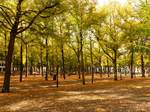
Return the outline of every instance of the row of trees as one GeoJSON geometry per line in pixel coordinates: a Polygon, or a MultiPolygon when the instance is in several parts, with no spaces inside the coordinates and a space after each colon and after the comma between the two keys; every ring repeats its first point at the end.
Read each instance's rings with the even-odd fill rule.
{"type": "Polygon", "coordinates": [[[48,74],[56,71],[57,79],[58,82],[58,71],[60,67],[61,72],[60,72],[64,79],[66,78],[66,73],[70,72],[77,72],[79,78],[82,78],[82,83],[85,84],[85,73],[90,67],[90,71],[92,78],[92,84],[94,81],[94,71],[95,67],[99,67],[101,76],[102,76],[102,67],[105,66],[109,67],[112,66],[114,74],[114,80],[118,79],[117,73],[119,68],[123,68],[130,67],[131,77],[132,79],[134,76],[134,67],[140,66],[142,73],[142,77],[145,77],[145,69],[149,67],[150,63],[150,26],[150,1],[140,0],[133,3],[129,2],[123,5],[119,4],[118,2],[112,1],[107,5],[97,8],[95,2],[91,0],[45,0],[44,2],[41,0],[16,0],[8,0],[4,1],[2,0],[0,4],[0,20],[1,30],[0,28],[1,35],[1,51],[2,56],[6,56],[6,64],[4,82],[2,92],[9,92],[11,75],[11,68],[20,68],[20,80],[22,82],[23,70],[27,71],[25,76],[27,77],[29,68],[31,75],[33,71],[33,67],[38,68],[39,73],[45,76],[45,80],[48,80],[48,74]],[[43,68],[47,68],[46,69],[44,74],[43,68]],[[11,66],[13,62],[13,67],[11,66]]]}

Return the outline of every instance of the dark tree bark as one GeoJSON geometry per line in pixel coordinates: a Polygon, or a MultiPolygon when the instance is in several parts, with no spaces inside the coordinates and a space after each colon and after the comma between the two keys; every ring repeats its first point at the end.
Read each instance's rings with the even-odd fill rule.
{"type": "Polygon", "coordinates": [[[23,70],[23,63],[22,61],[23,57],[23,53],[22,55],[23,51],[22,46],[23,48],[22,44],[22,40],[21,42],[20,51],[20,82],[22,82],[23,70]]]}
{"type": "Polygon", "coordinates": [[[81,74],[80,70],[81,72],[80,61],[80,57],[78,57],[78,63],[77,67],[78,71],[78,75],[79,79],[81,78],[81,74]]]}
{"type": "Polygon", "coordinates": [[[40,69],[42,70],[40,70],[42,77],[43,75],[43,53],[42,46],[40,46],[40,69]]]}
{"type": "Polygon", "coordinates": [[[59,86],[59,79],[58,75],[59,71],[59,65],[57,65],[56,68],[56,81],[57,89],[59,86]]]}
{"type": "Polygon", "coordinates": [[[60,43],[62,44],[61,48],[62,60],[62,74],[64,79],[66,79],[65,72],[65,65],[64,52],[64,45],[63,44],[65,43],[60,43]]]}
{"type": "Polygon", "coordinates": [[[33,59],[31,59],[30,64],[30,75],[33,75],[33,59]]]}
{"type": "Polygon", "coordinates": [[[29,76],[28,75],[28,44],[26,42],[26,73],[25,77],[29,76]]]}
{"type": "Polygon", "coordinates": [[[6,58],[7,52],[6,48],[7,50],[7,32],[5,32],[5,60],[6,58]]]}
{"type": "Polygon", "coordinates": [[[77,57],[77,62],[78,60],[77,64],[79,65],[77,65],[79,80],[81,77],[81,71],[80,58],[80,43],[78,42],[77,57]]]}
{"type": "Polygon", "coordinates": [[[92,39],[90,35],[90,51],[91,63],[91,68],[92,80],[92,85],[94,81],[94,76],[93,63],[93,52],[92,39]]]}
{"type": "Polygon", "coordinates": [[[46,37],[46,70],[45,79],[47,82],[48,78],[48,39],[46,37]]]}
{"type": "Polygon", "coordinates": [[[6,63],[5,68],[6,66],[5,70],[4,83],[3,82],[2,92],[5,93],[9,92],[10,86],[11,69],[12,58],[13,54],[15,40],[17,33],[18,26],[19,24],[19,20],[21,16],[21,5],[23,0],[18,0],[17,8],[16,10],[16,14],[15,21],[12,27],[10,34],[10,38],[8,48],[8,50],[5,62],[6,62],[5,65],[6,63]]]}
{"type": "Polygon", "coordinates": [[[10,38],[8,48],[8,52],[6,56],[5,63],[6,61],[5,66],[5,72],[4,81],[2,89],[2,92],[5,93],[9,92],[10,87],[10,83],[11,71],[11,65],[13,52],[14,48],[14,44],[16,35],[16,31],[13,31],[16,29],[12,30],[10,34],[10,38]]]}
{"type": "MultiPolygon", "coordinates": [[[[12,72],[14,72],[16,67],[15,63],[14,62],[14,61],[11,62],[13,63],[12,66],[13,64],[12,68],[12,72]]],[[[14,55],[12,60],[15,60],[15,56],[14,55]]]]}
{"type": "Polygon", "coordinates": [[[84,63],[83,50],[83,40],[82,29],[80,32],[80,49],[81,61],[81,65],[82,79],[82,84],[85,85],[85,78],[84,67],[84,63]]]}
{"type": "MultiPolygon", "coordinates": [[[[55,65],[56,69],[56,85],[57,89],[59,85],[59,75],[58,77],[59,71],[59,64],[58,63],[55,65]]],[[[58,62],[58,55],[56,57],[56,62],[58,62]]],[[[56,54],[58,54],[58,52],[57,47],[56,50],[56,54]]]]}
{"type": "Polygon", "coordinates": [[[133,79],[134,75],[134,70],[133,66],[134,62],[134,52],[133,47],[132,45],[131,52],[131,56],[130,60],[131,58],[130,67],[131,79],[133,79]]]}
{"type": "Polygon", "coordinates": [[[100,55],[99,60],[100,72],[100,77],[102,78],[103,71],[102,70],[102,63],[101,65],[102,61],[102,57],[100,55]]]}
{"type": "Polygon", "coordinates": [[[142,51],[141,56],[141,67],[142,77],[145,77],[145,73],[144,60],[144,56],[142,51]]]}

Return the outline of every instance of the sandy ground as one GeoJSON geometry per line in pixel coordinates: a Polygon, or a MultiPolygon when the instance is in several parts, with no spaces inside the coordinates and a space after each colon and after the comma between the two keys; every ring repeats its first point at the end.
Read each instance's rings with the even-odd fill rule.
{"type": "MultiPolygon", "coordinates": [[[[74,76],[70,76],[64,81],[62,78],[59,83],[59,88],[56,88],[56,82],[51,80],[45,82],[42,77],[38,76],[29,76],[28,78],[24,78],[23,82],[19,83],[17,76],[13,76],[11,84],[11,92],[7,94],[0,93],[0,112],[150,112],[150,78],[146,78],[126,79],[114,82],[112,78],[101,78],[97,76],[94,84],[91,85],[90,76],[86,77],[86,85],[82,85],[81,79],[80,81],[74,76]]],[[[0,77],[0,89],[2,86],[2,81],[3,77],[0,77]]]]}

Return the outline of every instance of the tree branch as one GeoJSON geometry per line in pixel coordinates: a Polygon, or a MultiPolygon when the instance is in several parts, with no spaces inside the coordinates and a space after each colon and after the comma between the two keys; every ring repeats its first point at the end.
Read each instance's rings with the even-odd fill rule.
{"type": "Polygon", "coordinates": [[[29,26],[27,26],[24,28],[18,31],[17,34],[21,33],[29,28],[30,28],[30,27],[38,16],[42,13],[47,9],[50,9],[58,5],[60,3],[55,3],[54,5],[48,6],[43,9],[39,11],[38,12],[32,19],[28,25],[29,26]]]}

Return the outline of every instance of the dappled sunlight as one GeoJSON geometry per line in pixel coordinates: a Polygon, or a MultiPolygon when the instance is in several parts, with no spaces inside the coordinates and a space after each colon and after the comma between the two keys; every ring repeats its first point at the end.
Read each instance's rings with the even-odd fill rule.
{"type": "Polygon", "coordinates": [[[108,94],[110,95],[105,95],[103,96],[107,99],[125,99],[133,97],[132,96],[132,94],[121,95],[119,94],[108,94]]]}
{"type": "Polygon", "coordinates": [[[30,107],[34,105],[35,103],[36,105],[36,101],[32,100],[26,100],[22,101],[15,103],[12,104],[4,107],[4,108],[8,108],[8,110],[12,111],[16,111],[22,109],[20,108],[24,108],[24,109],[29,107],[30,105],[30,107]]]}
{"type": "Polygon", "coordinates": [[[101,100],[105,98],[103,98],[98,95],[76,95],[74,96],[67,96],[60,98],[56,99],[59,101],[76,101],[85,100],[83,101],[90,100],[101,100]]]}
{"type": "Polygon", "coordinates": [[[146,96],[150,97],[150,93],[148,93],[146,94],[143,95],[146,96]]]}
{"type": "Polygon", "coordinates": [[[130,98],[134,95],[130,94],[123,94],[125,95],[121,94],[113,93],[113,91],[107,90],[99,91],[101,90],[97,90],[95,91],[61,91],[58,93],[62,93],[67,96],[63,96],[63,97],[56,99],[59,100],[63,101],[67,100],[69,101],[84,100],[102,100],[106,99],[104,100],[109,99],[125,99],[130,98]],[[112,93],[107,93],[107,92],[111,92],[112,93]]]}
{"type": "Polygon", "coordinates": [[[150,88],[150,85],[146,86],[143,86],[149,88],[150,88]]]}
{"type": "MultiPolygon", "coordinates": [[[[1,104],[0,110],[7,110],[3,112],[12,112],[10,111],[17,112],[25,112],[32,111],[32,110],[36,112],[46,112],[50,110],[52,112],[70,112],[68,111],[75,112],[110,112],[108,111],[117,112],[124,112],[124,110],[126,110],[125,112],[149,112],[150,108],[150,93],[149,89],[150,85],[148,80],[143,80],[143,81],[136,79],[133,82],[132,80],[118,81],[116,82],[112,80],[104,80],[106,79],[97,80],[93,85],[86,83],[86,85],[82,86],[80,80],[74,80],[73,84],[69,81],[69,77],[66,82],[62,80],[59,84],[60,84],[59,88],[56,88],[56,85],[54,81],[53,82],[49,81],[44,81],[39,78],[35,80],[30,81],[28,77],[23,83],[20,84],[15,82],[11,83],[16,85],[11,87],[12,91],[14,91],[13,93],[5,94],[0,94],[0,101],[1,99],[0,106],[1,104]]],[[[89,78],[91,77],[86,77],[89,78]]]]}
{"type": "Polygon", "coordinates": [[[139,90],[146,89],[150,89],[150,86],[148,85],[130,85],[129,87],[133,89],[138,89],[139,90]]]}
{"type": "Polygon", "coordinates": [[[29,106],[34,104],[32,103],[36,103],[35,102],[28,100],[30,101],[22,101],[18,103],[10,105],[9,108],[10,110],[14,111],[18,110],[22,108],[28,107],[29,106]]]}
{"type": "Polygon", "coordinates": [[[3,109],[1,110],[6,109],[10,111],[17,111],[23,109],[23,110],[27,110],[27,111],[33,108],[37,108],[38,109],[42,108],[46,105],[48,104],[50,106],[54,105],[55,102],[51,101],[50,100],[50,99],[46,101],[42,101],[44,100],[40,98],[37,100],[37,99],[23,100],[19,102],[13,103],[9,105],[2,107],[0,107],[0,109],[3,109]]]}
{"type": "Polygon", "coordinates": [[[119,90],[124,91],[128,91],[128,89],[126,88],[122,88],[119,90]]]}
{"type": "Polygon", "coordinates": [[[0,112],[150,112],[150,37],[149,33],[150,25],[149,18],[150,20],[150,0],[0,0],[0,92],[0,112]]]}
{"type": "Polygon", "coordinates": [[[132,86],[135,88],[140,89],[144,87],[141,86],[132,86]]]}
{"type": "MultiPolygon", "coordinates": [[[[51,87],[57,87],[57,85],[51,85],[51,87]]],[[[65,85],[59,85],[59,87],[63,87],[65,85]]]]}
{"type": "Polygon", "coordinates": [[[95,112],[108,112],[103,108],[97,108],[96,107],[95,112]]]}
{"type": "Polygon", "coordinates": [[[93,90],[91,91],[58,91],[61,93],[68,95],[78,95],[85,94],[89,94],[92,93],[90,94],[94,93],[92,94],[97,93],[104,93],[111,92],[111,90],[93,90]]]}
{"type": "Polygon", "coordinates": [[[49,86],[47,85],[41,85],[38,87],[45,88],[49,88],[49,86]]]}
{"type": "MultiPolygon", "coordinates": [[[[140,96],[142,97],[134,98],[134,99],[138,101],[146,101],[150,102],[150,96],[140,96]]],[[[149,105],[150,107],[150,104],[149,105]]]]}

